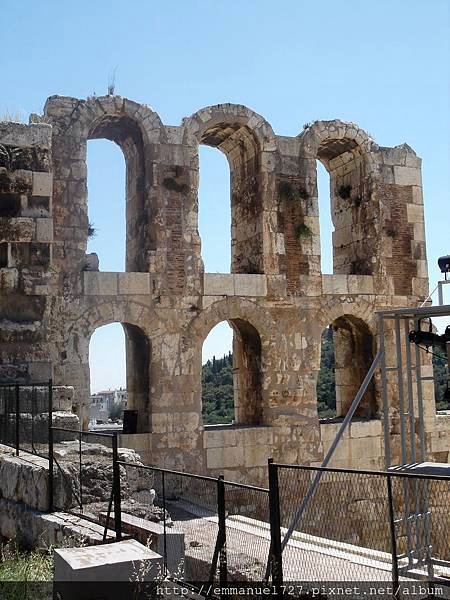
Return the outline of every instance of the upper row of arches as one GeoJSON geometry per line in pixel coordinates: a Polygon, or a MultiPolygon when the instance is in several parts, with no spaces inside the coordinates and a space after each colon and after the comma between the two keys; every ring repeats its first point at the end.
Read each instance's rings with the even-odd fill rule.
{"type": "MultiPolygon", "coordinates": [[[[368,134],[354,124],[341,121],[317,121],[306,127],[295,139],[295,157],[283,142],[288,138],[278,138],[269,123],[260,115],[242,105],[224,104],[203,108],[182,121],[181,128],[165,127],[157,113],[150,108],[120,97],[109,96],[92,98],[85,101],[67,99],[67,118],[64,135],[75,137],[79,142],[102,138],[115,142],[123,152],[126,168],[126,271],[148,271],[150,258],[164,244],[178,245],[168,253],[180,252],[180,231],[197,237],[196,189],[198,182],[194,172],[198,164],[198,145],[208,146],[219,150],[227,157],[230,179],[230,221],[231,273],[285,273],[294,286],[300,274],[313,275],[321,273],[320,256],[327,253],[320,241],[316,160],[324,166],[329,176],[330,195],[328,200],[333,232],[333,269],[335,273],[372,274],[377,233],[373,225],[363,222],[374,218],[365,201],[371,200],[373,167],[372,153],[378,148],[368,134]],[[196,197],[191,201],[194,218],[188,219],[189,206],[174,203],[172,222],[168,225],[163,216],[164,202],[158,196],[157,188],[166,186],[170,193],[182,190],[196,197]],[[153,167],[155,162],[168,163],[176,159],[180,162],[160,181],[153,167]],[[160,150],[163,144],[173,145],[173,154],[160,150]],[[180,158],[175,145],[188,149],[180,158]]],[[[48,99],[45,109],[45,119],[52,123],[61,121],[61,97],[48,99]]],[[[200,185],[206,178],[204,171],[200,176],[200,185]]],[[[86,160],[81,149],[79,160],[86,160]]]]}

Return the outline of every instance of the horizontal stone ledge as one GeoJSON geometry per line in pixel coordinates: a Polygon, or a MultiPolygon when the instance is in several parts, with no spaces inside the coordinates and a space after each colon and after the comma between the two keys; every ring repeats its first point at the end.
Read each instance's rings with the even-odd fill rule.
{"type": "Polygon", "coordinates": [[[363,275],[327,274],[322,276],[322,294],[374,294],[374,278],[370,275],[363,275]]]}
{"type": "Polygon", "coordinates": [[[265,297],[267,294],[267,276],[260,274],[233,274],[205,273],[203,279],[203,292],[205,296],[238,296],[265,297]]]}
{"type": "Polygon", "coordinates": [[[253,446],[262,445],[266,446],[273,443],[273,434],[274,428],[266,425],[253,426],[234,424],[228,425],[206,425],[203,434],[203,441],[205,449],[216,448],[221,448],[233,446],[253,446]]]}
{"type": "Polygon", "coordinates": [[[128,273],[108,272],[99,272],[87,271],[83,273],[83,284],[84,294],[88,296],[107,296],[130,295],[149,295],[151,288],[151,275],[148,273],[138,273],[132,272],[128,273]]]}
{"type": "Polygon", "coordinates": [[[0,144],[9,146],[26,148],[31,147],[37,147],[45,149],[50,149],[51,145],[52,127],[47,124],[30,124],[30,125],[14,122],[10,122],[0,121],[0,144]]]}

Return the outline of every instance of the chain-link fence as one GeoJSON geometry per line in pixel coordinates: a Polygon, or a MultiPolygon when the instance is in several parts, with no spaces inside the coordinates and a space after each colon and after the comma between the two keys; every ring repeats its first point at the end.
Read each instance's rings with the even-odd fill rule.
{"type": "Polygon", "coordinates": [[[450,585],[450,517],[447,512],[450,502],[450,478],[446,476],[426,475],[395,471],[377,472],[319,468],[272,464],[279,502],[279,541],[275,561],[283,575],[278,581],[291,582],[392,582],[395,586],[421,580],[437,582],[445,587],[450,585]]]}
{"type": "Polygon", "coordinates": [[[49,451],[49,429],[52,417],[52,381],[47,383],[13,384],[0,384],[0,443],[14,448],[17,455],[23,450],[47,458],[49,451]]]}

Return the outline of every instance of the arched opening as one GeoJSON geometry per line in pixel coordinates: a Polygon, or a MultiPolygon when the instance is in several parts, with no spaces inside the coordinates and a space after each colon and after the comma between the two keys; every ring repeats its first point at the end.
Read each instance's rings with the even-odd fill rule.
{"type": "Polygon", "coordinates": [[[101,327],[95,330],[91,337],[89,348],[89,360],[91,401],[89,417],[83,415],[83,428],[87,428],[89,422],[92,427],[96,421],[115,420],[119,426],[123,421],[123,413],[124,409],[137,411],[137,432],[144,432],[149,430],[150,374],[150,343],[144,332],[137,326],[127,323],[113,323],[101,327]]]}
{"type": "Polygon", "coordinates": [[[214,272],[225,273],[230,272],[231,266],[231,220],[230,197],[230,169],[226,157],[220,152],[212,148],[201,145],[199,149],[199,230],[202,247],[202,256],[205,272],[214,273],[214,272]]]}
{"type": "MultiPolygon", "coordinates": [[[[373,361],[374,355],[374,339],[367,325],[359,318],[349,315],[345,315],[336,319],[324,330],[321,340],[321,354],[320,369],[317,381],[317,395],[319,418],[345,417],[373,361]]],[[[356,418],[372,419],[377,417],[378,411],[374,382],[372,380],[355,413],[356,418]]]]}
{"type": "Polygon", "coordinates": [[[317,191],[319,211],[320,231],[321,274],[333,274],[333,243],[332,236],[334,228],[331,216],[331,183],[330,176],[327,170],[320,160],[316,160],[317,174],[317,191]]]}
{"type": "Polygon", "coordinates": [[[125,164],[123,154],[119,147],[105,139],[89,140],[87,147],[87,163],[89,199],[88,206],[88,218],[89,222],[88,235],[88,253],[95,253],[99,261],[99,269],[103,271],[118,272],[125,271],[126,254],[125,209],[125,164]]]}
{"type": "MultiPolygon", "coordinates": [[[[126,390],[126,368],[125,337],[123,327],[118,323],[113,323],[96,329],[91,337],[89,347],[90,392],[89,421],[89,426],[102,425],[113,419],[122,421],[124,407],[119,407],[116,391],[121,390],[126,390]]],[[[83,422],[83,428],[87,425],[83,422]]]]}
{"type": "Polygon", "coordinates": [[[217,123],[204,131],[200,139],[200,144],[220,149],[227,156],[230,172],[231,222],[231,273],[260,274],[264,272],[263,251],[263,210],[262,191],[260,175],[259,147],[255,137],[249,128],[238,123],[217,123]]]}
{"type": "MultiPolygon", "coordinates": [[[[102,251],[103,259],[100,263],[101,270],[105,270],[103,263],[108,267],[111,263],[115,268],[110,270],[123,270],[131,272],[147,272],[149,253],[155,246],[153,231],[148,221],[145,190],[146,184],[146,172],[144,156],[144,145],[141,131],[137,123],[128,117],[106,116],[92,126],[88,136],[89,140],[110,140],[119,146],[125,160],[126,170],[125,177],[117,154],[109,146],[106,158],[102,155],[107,145],[103,142],[90,143],[88,178],[89,208],[89,221],[97,232],[90,245],[94,245],[101,250],[106,249],[110,253],[112,247],[111,260],[105,257],[106,252],[102,251]],[[116,206],[119,193],[125,186],[125,209],[121,211],[117,210],[116,206]],[[123,248],[121,241],[125,238],[125,255],[113,248],[123,248]],[[119,213],[125,213],[126,227],[121,226],[122,218],[119,213]],[[92,203],[92,188],[95,195],[92,203]],[[123,232],[117,237],[117,231],[123,232]],[[121,268],[117,269],[120,261],[121,268]],[[95,202],[97,196],[100,200],[95,202]]],[[[91,233],[88,226],[87,234],[91,233]]]]}
{"type": "MultiPolygon", "coordinates": [[[[344,274],[372,275],[374,266],[373,259],[376,255],[377,232],[376,227],[378,219],[372,201],[372,181],[366,167],[365,152],[362,146],[349,137],[338,139],[326,139],[320,145],[317,152],[317,158],[329,174],[330,201],[331,206],[333,261],[333,274],[344,274]]],[[[322,259],[322,265],[327,269],[328,259],[326,245],[326,239],[329,226],[324,215],[330,214],[330,208],[321,206],[321,235],[324,235],[321,251],[325,251],[325,255],[322,259]]],[[[320,202],[325,205],[325,175],[323,169],[319,166],[317,171],[318,183],[323,200],[319,197],[320,202]]]]}
{"type": "Polygon", "coordinates": [[[210,332],[204,343],[202,385],[203,417],[205,425],[212,424],[230,424],[261,425],[263,420],[262,388],[261,341],[257,330],[247,321],[239,319],[231,319],[217,325],[210,332]],[[211,350],[220,347],[220,352],[211,350]],[[216,341],[211,341],[216,335],[216,341]]]}
{"type": "Polygon", "coordinates": [[[231,424],[235,421],[235,413],[233,379],[233,331],[227,322],[221,322],[210,331],[203,344],[202,359],[202,416],[204,425],[231,424]]]}

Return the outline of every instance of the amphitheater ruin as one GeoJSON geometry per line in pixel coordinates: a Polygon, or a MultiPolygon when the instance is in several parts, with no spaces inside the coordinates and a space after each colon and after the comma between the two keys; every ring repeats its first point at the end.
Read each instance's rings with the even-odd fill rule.
{"type": "MultiPolygon", "coordinates": [[[[128,405],[138,410],[138,434],[128,436],[127,442],[146,463],[198,473],[225,474],[227,479],[261,484],[266,480],[268,456],[283,462],[319,465],[340,424],[319,421],[316,394],[322,330],[333,323],[336,352],[337,415],[344,417],[376,353],[379,339],[376,310],[418,306],[428,295],[428,285],[420,159],[407,144],[382,148],[355,124],[337,120],[311,122],[293,137],[276,135],[265,118],[240,105],[222,104],[201,109],[177,126],[164,125],[152,108],[117,96],[75,98],[52,96],[47,101],[42,115],[32,115],[29,125],[0,122],[0,380],[24,383],[52,378],[55,386],[73,386],[75,408],[84,425],[89,405],[89,340],[96,328],[115,322],[123,324],[126,336],[128,405]],[[103,137],[121,146],[126,162],[126,272],[99,272],[96,257],[86,253],[88,234],[88,182],[86,162],[87,140],[103,137]],[[232,261],[230,274],[204,273],[198,229],[198,146],[203,144],[217,148],[227,156],[231,173],[232,261]],[[236,423],[220,427],[203,425],[201,399],[201,348],[209,330],[224,320],[232,326],[236,423]],[[322,275],[316,165],[320,160],[330,175],[334,273],[322,275]]],[[[384,468],[379,377],[375,377],[332,461],[332,466],[375,469],[384,468]]],[[[450,415],[436,415],[432,381],[424,385],[426,446],[431,460],[449,461],[450,415]]]]}

